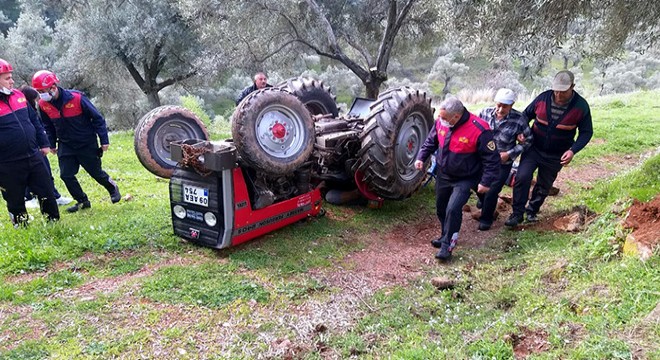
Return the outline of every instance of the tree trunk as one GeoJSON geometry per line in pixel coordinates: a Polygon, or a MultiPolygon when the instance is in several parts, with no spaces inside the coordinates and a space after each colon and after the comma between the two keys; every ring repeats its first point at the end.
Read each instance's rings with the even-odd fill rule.
{"type": "Polygon", "coordinates": [[[380,87],[387,79],[387,73],[377,70],[373,70],[369,72],[366,78],[361,78],[366,93],[366,97],[370,99],[377,99],[380,92],[380,87]]]}
{"type": "Polygon", "coordinates": [[[374,84],[375,83],[368,82],[364,83],[365,87],[366,95],[367,98],[372,99],[377,99],[377,98],[379,94],[379,86],[374,84]]]}
{"type": "Polygon", "coordinates": [[[450,82],[452,78],[453,77],[447,76],[446,76],[444,80],[444,85],[442,91],[442,99],[445,99],[450,92],[450,82]]]}
{"type": "Polygon", "coordinates": [[[377,99],[380,91],[380,88],[384,81],[381,77],[376,77],[372,75],[367,79],[362,79],[363,83],[365,86],[366,97],[370,99],[377,99]]]}
{"type": "Polygon", "coordinates": [[[149,105],[151,109],[161,106],[160,97],[159,99],[158,91],[152,90],[146,93],[148,100],[149,105]]]}

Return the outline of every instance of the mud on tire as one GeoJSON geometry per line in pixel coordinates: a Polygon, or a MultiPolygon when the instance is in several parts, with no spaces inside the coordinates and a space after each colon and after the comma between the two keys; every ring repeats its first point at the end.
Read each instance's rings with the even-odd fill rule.
{"type": "Polygon", "coordinates": [[[135,128],[134,141],[134,149],[139,160],[146,169],[158,176],[165,178],[170,178],[177,163],[171,159],[170,148],[170,142],[177,140],[193,139],[208,140],[209,135],[203,122],[192,112],[184,108],[177,106],[166,105],[153,109],[142,117],[135,128]]]}
{"type": "Polygon", "coordinates": [[[415,158],[434,123],[433,110],[430,97],[424,93],[408,87],[403,87],[387,91],[381,94],[373,105],[365,123],[365,127],[360,137],[362,146],[358,154],[359,160],[355,169],[363,174],[363,181],[371,191],[384,198],[400,200],[410,196],[421,186],[426,172],[415,170],[414,165],[415,158]]]}
{"type": "Polygon", "coordinates": [[[277,85],[277,87],[285,89],[297,97],[308,109],[311,115],[317,115],[332,114],[333,117],[338,117],[338,110],[336,102],[336,96],[331,93],[330,87],[324,84],[323,81],[305,77],[298,77],[289,79],[277,85]]]}
{"type": "Polygon", "coordinates": [[[281,175],[290,174],[304,163],[310,156],[313,150],[315,133],[313,121],[307,108],[293,95],[283,89],[277,88],[266,88],[252,93],[242,101],[232,115],[232,132],[233,140],[241,160],[259,171],[274,175],[281,175]]]}

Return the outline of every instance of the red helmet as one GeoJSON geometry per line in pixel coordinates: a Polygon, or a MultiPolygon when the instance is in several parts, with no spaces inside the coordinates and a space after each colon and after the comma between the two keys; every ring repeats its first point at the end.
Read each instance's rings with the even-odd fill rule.
{"type": "Polygon", "coordinates": [[[10,63],[3,59],[0,59],[0,74],[4,73],[8,73],[13,71],[13,69],[10,63]]]}
{"type": "Polygon", "coordinates": [[[47,90],[52,86],[59,83],[59,79],[57,77],[53,72],[46,70],[40,70],[33,75],[32,82],[32,87],[39,91],[47,90]]]}

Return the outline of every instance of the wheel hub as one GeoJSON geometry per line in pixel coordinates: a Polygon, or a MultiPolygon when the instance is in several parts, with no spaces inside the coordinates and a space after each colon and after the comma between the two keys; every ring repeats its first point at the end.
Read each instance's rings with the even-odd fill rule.
{"type": "Polygon", "coordinates": [[[286,124],[280,123],[276,120],[274,125],[271,128],[272,135],[274,140],[277,139],[281,141],[282,141],[287,134],[286,128],[286,124]]]}
{"type": "Polygon", "coordinates": [[[300,135],[304,132],[303,127],[303,120],[296,115],[293,111],[283,106],[271,106],[263,111],[261,116],[255,125],[259,144],[263,150],[270,155],[279,158],[285,158],[299,151],[303,144],[303,140],[300,135]]]}
{"type": "Polygon", "coordinates": [[[396,170],[401,177],[406,180],[411,180],[418,174],[412,165],[416,156],[420,149],[422,140],[428,131],[422,117],[417,113],[413,113],[404,122],[399,132],[397,144],[395,148],[396,170]]]}

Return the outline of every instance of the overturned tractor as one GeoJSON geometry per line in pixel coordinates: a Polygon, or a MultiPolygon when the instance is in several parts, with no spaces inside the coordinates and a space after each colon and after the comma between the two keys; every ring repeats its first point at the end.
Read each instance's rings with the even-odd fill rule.
{"type": "Polygon", "coordinates": [[[293,78],[274,87],[253,92],[239,104],[231,117],[233,139],[211,142],[205,126],[193,113],[181,107],[163,106],[150,111],[140,120],[135,132],[135,150],[142,164],[154,174],[170,179],[171,210],[175,232],[182,237],[204,245],[219,248],[235,245],[290,223],[321,212],[321,189],[355,189],[372,201],[387,199],[401,200],[411,196],[422,184],[426,172],[415,170],[413,163],[421,146],[434,123],[431,99],[424,93],[405,86],[384,92],[375,100],[356,98],[348,113],[340,115],[334,96],[322,82],[307,78],[293,78]]]}

